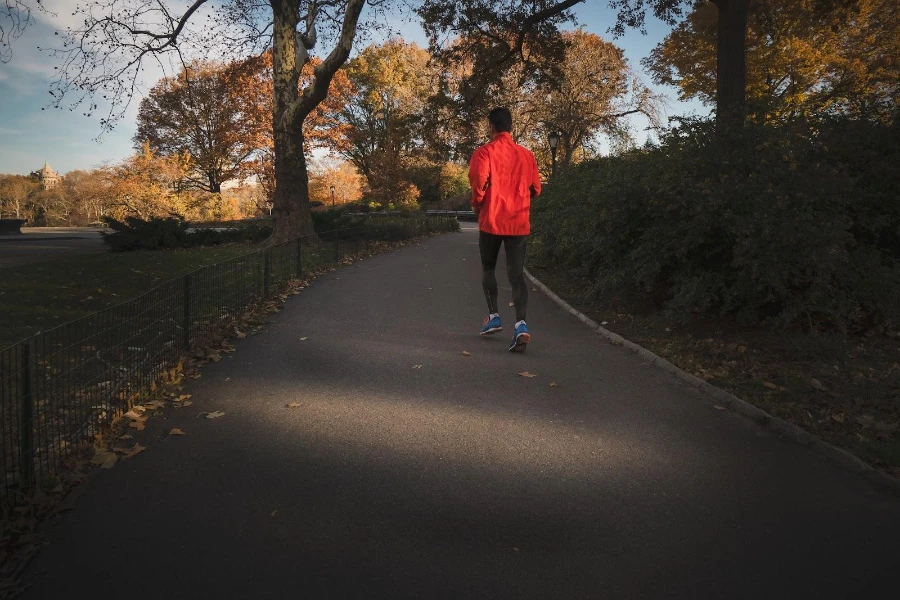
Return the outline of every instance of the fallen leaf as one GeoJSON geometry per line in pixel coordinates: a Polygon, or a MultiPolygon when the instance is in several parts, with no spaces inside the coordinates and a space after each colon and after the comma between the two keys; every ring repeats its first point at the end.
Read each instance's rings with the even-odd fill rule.
{"type": "Polygon", "coordinates": [[[192,405],[192,401],[188,400],[189,401],[185,401],[179,405],[182,407],[187,407],[192,405]]]}
{"type": "Polygon", "coordinates": [[[186,435],[184,431],[178,428],[173,428],[169,433],[168,435],[173,436],[177,436],[186,435]]]}
{"type": "Polygon", "coordinates": [[[465,356],[470,356],[470,354],[469,352],[464,350],[463,352],[462,350],[462,355],[465,356]]]}
{"type": "Polygon", "coordinates": [[[767,381],[763,381],[762,384],[767,388],[772,389],[776,389],[776,391],[779,387],[779,386],[771,382],[767,381]]]}
{"type": "Polygon", "coordinates": [[[868,428],[872,427],[874,424],[874,416],[867,414],[857,417],[856,421],[862,426],[868,428]]]}
{"type": "Polygon", "coordinates": [[[246,338],[246,333],[242,332],[244,331],[237,330],[236,329],[235,334],[238,339],[242,339],[246,338]]]}
{"type": "Polygon", "coordinates": [[[812,378],[809,380],[809,384],[815,389],[819,391],[827,391],[827,389],[818,379],[812,378]]]}
{"type": "Polygon", "coordinates": [[[297,402],[291,402],[286,405],[287,408],[297,408],[301,406],[301,404],[297,402]]]}
{"type": "Polygon", "coordinates": [[[144,419],[135,408],[138,408],[136,407],[124,414],[125,417],[134,420],[142,420],[144,419]]]}
{"type": "Polygon", "coordinates": [[[212,411],[214,412],[207,413],[206,418],[211,419],[213,419],[221,417],[225,415],[225,413],[220,411],[212,411]]]}
{"type": "Polygon", "coordinates": [[[308,339],[308,337],[302,337],[301,336],[300,341],[307,341],[308,339]]]}
{"type": "Polygon", "coordinates": [[[129,434],[127,434],[119,436],[119,439],[128,440],[133,439],[133,436],[129,434]]]}
{"type": "Polygon", "coordinates": [[[549,387],[558,387],[558,386],[557,382],[554,381],[549,383],[549,387]]]}
{"type": "Polygon", "coordinates": [[[133,448],[124,455],[123,459],[129,459],[142,452],[148,449],[148,447],[141,446],[138,442],[133,448]]]}
{"type": "Polygon", "coordinates": [[[608,323],[608,321],[603,321],[602,320],[601,325],[607,325],[608,323]]]}
{"type": "Polygon", "coordinates": [[[143,422],[139,421],[132,421],[129,425],[130,428],[133,428],[139,431],[145,430],[145,426],[143,422]]]}
{"type": "Polygon", "coordinates": [[[529,378],[533,378],[537,376],[527,371],[524,371],[517,374],[523,377],[529,378]]]}
{"type": "Polygon", "coordinates": [[[512,302],[510,302],[509,305],[509,307],[514,307],[514,303],[512,302]]]}
{"type": "Polygon", "coordinates": [[[714,408],[720,410],[726,410],[726,407],[719,405],[714,405],[714,408]]]}
{"type": "Polygon", "coordinates": [[[419,364],[413,365],[412,369],[421,369],[423,365],[419,364]]]}
{"type": "Polygon", "coordinates": [[[113,452],[97,452],[91,460],[92,464],[101,466],[99,468],[107,469],[111,468],[118,461],[118,456],[113,452]]]}
{"type": "Polygon", "coordinates": [[[278,511],[278,508],[271,513],[271,517],[275,517],[277,515],[278,511]]]}

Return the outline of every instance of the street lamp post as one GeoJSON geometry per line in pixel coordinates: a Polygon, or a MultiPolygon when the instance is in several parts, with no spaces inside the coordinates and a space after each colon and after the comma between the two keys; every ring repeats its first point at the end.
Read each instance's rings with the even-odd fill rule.
{"type": "Polygon", "coordinates": [[[333,184],[330,186],[330,190],[332,199],[332,208],[336,207],[335,206],[335,187],[333,184]]]}
{"type": "Polygon", "coordinates": [[[551,152],[551,178],[555,177],[556,171],[556,158],[557,150],[560,139],[560,133],[554,129],[549,135],[548,139],[551,152]]]}

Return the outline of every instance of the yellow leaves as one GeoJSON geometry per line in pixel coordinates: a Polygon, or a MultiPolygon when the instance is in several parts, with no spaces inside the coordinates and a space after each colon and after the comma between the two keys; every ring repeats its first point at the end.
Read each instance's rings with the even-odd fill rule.
{"type": "Polygon", "coordinates": [[[178,428],[174,428],[169,431],[168,435],[171,436],[181,436],[186,435],[184,431],[178,428]]]}
{"type": "Polygon", "coordinates": [[[471,356],[470,352],[463,350],[461,354],[464,356],[471,356]]]}
{"type": "Polygon", "coordinates": [[[223,416],[225,416],[226,413],[219,411],[214,411],[206,414],[206,418],[209,419],[214,419],[219,418],[223,416]]]}
{"type": "Polygon", "coordinates": [[[523,371],[518,373],[519,376],[527,378],[534,378],[537,376],[527,371],[523,371]]]}
{"type": "Polygon", "coordinates": [[[287,408],[297,408],[301,407],[301,404],[298,402],[291,402],[287,404],[284,406],[287,408]]]}
{"type": "Polygon", "coordinates": [[[300,338],[299,337],[299,341],[307,341],[308,339],[309,338],[305,336],[300,338]]]}

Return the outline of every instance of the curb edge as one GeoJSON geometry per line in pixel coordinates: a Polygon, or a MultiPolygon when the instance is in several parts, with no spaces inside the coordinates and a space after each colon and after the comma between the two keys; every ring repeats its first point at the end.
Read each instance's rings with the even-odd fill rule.
{"type": "Polygon", "coordinates": [[[869,481],[886,489],[900,499],[900,480],[876,469],[856,456],[846,451],[824,441],[798,426],[774,416],[726,391],[682,370],[672,363],[648,350],[603,327],[573,307],[555,293],[526,269],[525,274],[540,290],[558,305],[581,321],[612,344],[620,346],[636,354],[658,368],[671,374],[677,379],[698,390],[710,398],[775,433],[813,451],[820,456],[849,470],[859,474],[869,481]]]}

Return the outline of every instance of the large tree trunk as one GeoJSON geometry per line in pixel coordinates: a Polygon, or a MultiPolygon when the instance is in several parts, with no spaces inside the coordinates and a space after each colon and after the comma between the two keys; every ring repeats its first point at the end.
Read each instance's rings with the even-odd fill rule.
{"type": "Polygon", "coordinates": [[[276,243],[284,242],[297,237],[314,233],[308,194],[308,179],[304,153],[302,131],[302,120],[285,118],[287,111],[299,101],[298,84],[301,65],[296,65],[296,30],[299,19],[298,0],[271,0],[273,12],[273,77],[274,97],[273,123],[275,166],[275,190],[273,207],[274,229],[271,242],[276,243]]]}
{"type": "Polygon", "coordinates": [[[273,76],[274,96],[273,129],[275,160],[274,231],[269,243],[285,242],[295,237],[314,233],[309,201],[308,178],[304,153],[302,126],[305,119],[326,97],[333,75],[348,58],[356,32],[356,26],[365,0],[348,0],[338,41],[333,50],[314,70],[314,80],[300,97],[298,89],[300,70],[303,65],[296,62],[297,37],[295,33],[299,19],[299,0],[270,0],[273,11],[273,76]]]}
{"type": "Polygon", "coordinates": [[[745,58],[747,25],[750,0],[713,0],[718,7],[717,36],[717,122],[721,125],[742,123],[745,115],[746,75],[746,62],[745,58]]]}

